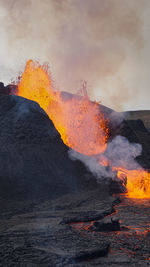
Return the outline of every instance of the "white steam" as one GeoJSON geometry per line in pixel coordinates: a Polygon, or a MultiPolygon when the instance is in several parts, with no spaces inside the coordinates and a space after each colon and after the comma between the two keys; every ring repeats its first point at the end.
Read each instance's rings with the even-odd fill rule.
{"type": "Polygon", "coordinates": [[[137,169],[140,167],[138,163],[134,159],[141,154],[142,150],[142,146],[139,144],[134,143],[130,143],[125,137],[121,136],[116,136],[112,141],[108,143],[106,152],[104,154],[100,154],[95,156],[86,156],[79,153],[71,149],[69,149],[68,153],[72,160],[78,160],[82,161],[87,168],[89,170],[96,176],[98,181],[99,181],[104,178],[113,179],[117,178],[116,177],[115,173],[112,172],[111,167],[121,167],[129,170],[132,169],[137,169]],[[110,167],[106,167],[99,163],[104,161],[103,160],[107,161],[110,167]]]}
{"type": "Polygon", "coordinates": [[[113,177],[113,173],[112,173],[111,169],[106,169],[105,167],[98,163],[97,158],[96,156],[87,156],[79,153],[72,149],[69,149],[68,153],[71,159],[75,161],[75,160],[79,160],[84,163],[88,170],[94,174],[94,176],[98,178],[98,180],[101,179],[106,178],[115,178],[115,176],[113,177]]]}
{"type": "Polygon", "coordinates": [[[142,151],[142,147],[140,144],[134,143],[130,143],[125,137],[121,136],[117,136],[111,141],[113,142],[108,143],[107,149],[105,155],[105,156],[112,165],[113,166],[117,167],[122,166],[123,168],[130,169],[136,169],[138,168],[138,164],[135,160],[136,157],[140,155],[142,151]]]}

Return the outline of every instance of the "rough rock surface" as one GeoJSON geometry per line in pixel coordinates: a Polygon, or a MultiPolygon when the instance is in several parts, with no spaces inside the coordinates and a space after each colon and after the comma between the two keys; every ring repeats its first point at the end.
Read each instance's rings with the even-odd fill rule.
{"type": "Polygon", "coordinates": [[[94,179],[89,180],[90,173],[86,169],[82,163],[78,161],[71,161],[67,152],[68,148],[62,141],[59,134],[45,112],[36,103],[17,96],[0,96],[0,163],[0,192],[1,196],[14,197],[18,196],[19,198],[24,197],[33,198],[50,198],[57,195],[62,195],[66,193],[78,191],[83,189],[87,186],[92,188],[96,183],[94,179]]]}
{"type": "Polygon", "coordinates": [[[114,198],[109,196],[106,200],[103,194],[100,194],[99,190],[75,195],[70,194],[52,201],[47,201],[36,204],[36,200],[33,204],[29,201],[7,203],[7,209],[4,208],[1,212],[0,221],[0,261],[3,266],[75,266],[84,262],[83,266],[87,266],[89,260],[94,261],[107,255],[109,251],[109,242],[105,241],[100,237],[95,238],[92,233],[86,231],[83,235],[77,230],[72,227],[72,224],[65,223],[63,219],[67,217],[72,219],[72,215],[80,220],[79,214],[83,214],[82,221],[89,215],[92,217],[94,213],[103,217],[104,210],[111,214],[114,198]]]}

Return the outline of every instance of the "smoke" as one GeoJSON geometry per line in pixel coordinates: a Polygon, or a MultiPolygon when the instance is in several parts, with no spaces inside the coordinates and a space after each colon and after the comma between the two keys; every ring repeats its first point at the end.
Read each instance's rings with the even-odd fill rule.
{"type": "Polygon", "coordinates": [[[149,0],[126,0],[122,1],[118,0],[85,0],[42,0],[0,0],[0,36],[1,40],[0,47],[0,79],[8,84],[10,78],[14,79],[19,71],[23,71],[24,66],[26,61],[31,58],[49,62],[55,83],[56,87],[64,91],[73,92],[79,88],[81,80],[86,80],[88,83],[88,92],[91,98],[101,99],[103,103],[111,107],[119,110],[129,108],[148,108],[149,90],[149,75],[147,69],[149,69],[149,41],[148,30],[150,21],[148,12],[150,5],[149,0]],[[144,94],[140,93],[143,89],[144,94]]]}
{"type": "Polygon", "coordinates": [[[109,178],[113,179],[114,178],[115,180],[115,174],[113,174],[111,169],[104,166],[98,163],[98,158],[95,156],[87,156],[83,154],[81,154],[72,149],[69,149],[68,153],[70,157],[73,161],[79,160],[84,163],[84,164],[90,172],[94,174],[98,181],[100,181],[104,178],[111,179],[109,178]]]}
{"type": "Polygon", "coordinates": [[[71,149],[68,150],[69,155],[72,160],[78,160],[82,161],[87,168],[89,170],[96,176],[98,181],[101,181],[102,178],[112,179],[116,179],[116,174],[112,172],[112,170],[110,167],[121,167],[128,170],[137,169],[141,168],[137,162],[136,162],[135,158],[141,154],[142,150],[142,146],[139,144],[133,143],[129,143],[129,142],[125,137],[121,136],[116,136],[112,141],[108,143],[107,148],[104,154],[100,154],[95,156],[87,156],[79,153],[71,149]],[[107,162],[109,167],[108,167],[103,166],[103,162],[107,162]]]}
{"type": "Polygon", "coordinates": [[[138,164],[135,160],[136,157],[140,155],[142,151],[142,147],[140,144],[134,143],[129,143],[129,142],[125,137],[121,136],[117,136],[111,141],[113,142],[108,143],[107,149],[105,155],[106,159],[107,157],[108,162],[111,162],[112,166],[119,167],[121,166],[122,167],[126,169],[137,169],[139,165],[138,164]]]}

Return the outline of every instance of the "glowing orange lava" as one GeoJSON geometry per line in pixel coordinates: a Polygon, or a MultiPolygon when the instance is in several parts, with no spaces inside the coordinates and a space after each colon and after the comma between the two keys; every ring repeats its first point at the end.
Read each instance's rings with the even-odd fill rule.
{"type": "Polygon", "coordinates": [[[53,122],[56,128],[60,134],[62,139],[65,144],[77,151],[84,154],[89,155],[97,154],[105,151],[107,145],[108,131],[104,117],[103,113],[100,110],[98,103],[90,101],[86,93],[82,96],[71,97],[66,97],[59,91],[54,91],[52,85],[48,69],[45,65],[40,66],[38,62],[34,62],[31,60],[26,63],[25,70],[20,81],[18,85],[18,95],[34,101],[38,102],[41,107],[46,111],[50,118],[53,122]]]}
{"type": "Polygon", "coordinates": [[[35,63],[31,60],[29,60],[26,65],[26,67],[23,74],[22,75],[21,80],[18,85],[18,95],[19,95],[28,99],[38,102],[43,109],[46,110],[47,106],[48,106],[53,93],[51,81],[48,74],[48,71],[45,65],[41,66],[36,62],[35,63]]]}
{"type": "Polygon", "coordinates": [[[150,198],[150,173],[142,169],[132,170],[127,170],[122,168],[118,168],[117,173],[118,178],[122,179],[122,175],[127,177],[127,182],[126,186],[127,190],[128,191],[127,196],[131,198],[150,198]]]}
{"type": "MultiPolygon", "coordinates": [[[[18,95],[37,102],[47,113],[58,131],[59,132],[64,143],[75,150],[86,155],[93,155],[104,152],[107,146],[108,132],[107,122],[102,112],[98,103],[90,101],[85,90],[83,96],[74,96],[70,94],[65,94],[59,91],[54,91],[52,84],[48,67],[45,65],[40,66],[38,62],[34,62],[30,59],[26,65],[25,70],[18,84],[18,95]]],[[[141,168],[136,170],[127,170],[121,167],[115,167],[111,166],[117,173],[118,178],[124,180],[124,177],[127,177],[127,182],[126,186],[128,191],[128,197],[137,198],[150,198],[150,173],[149,173],[141,168]]],[[[104,159],[102,157],[99,163],[105,166],[111,165],[104,159]]]]}

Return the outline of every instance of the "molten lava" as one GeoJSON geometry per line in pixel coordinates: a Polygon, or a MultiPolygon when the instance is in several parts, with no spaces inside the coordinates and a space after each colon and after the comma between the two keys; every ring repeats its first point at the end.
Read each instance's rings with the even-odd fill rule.
{"type": "Polygon", "coordinates": [[[117,177],[122,181],[127,190],[127,194],[126,195],[130,198],[137,198],[141,199],[146,198],[150,198],[150,174],[149,172],[144,170],[140,167],[135,170],[129,170],[124,167],[120,166],[121,167],[112,166],[111,162],[105,157],[101,156],[100,158],[101,159],[97,161],[102,165],[108,167],[106,166],[111,166],[112,170],[113,171],[117,173],[117,177]]]}
{"type": "Polygon", "coordinates": [[[48,74],[48,70],[45,65],[41,66],[36,62],[35,63],[31,60],[29,60],[26,65],[25,71],[22,75],[21,80],[18,85],[18,95],[34,101],[37,101],[44,110],[46,110],[47,106],[48,106],[53,93],[52,88],[51,80],[49,78],[48,74]]]}
{"type": "Polygon", "coordinates": [[[103,114],[100,110],[98,103],[94,103],[90,101],[86,93],[82,96],[66,98],[63,95],[60,91],[54,91],[52,85],[48,69],[45,65],[41,66],[36,62],[29,60],[26,65],[25,70],[20,81],[18,85],[18,95],[34,101],[38,102],[41,107],[46,111],[50,118],[53,122],[56,128],[60,134],[62,139],[65,144],[77,151],[84,154],[89,155],[97,154],[105,151],[107,145],[108,131],[106,124],[107,124],[103,114]]]}
{"type": "MultiPolygon", "coordinates": [[[[65,144],[80,153],[87,155],[95,155],[104,152],[107,146],[108,132],[107,121],[104,116],[103,112],[102,112],[98,103],[90,101],[85,90],[83,96],[74,96],[66,93],[66,95],[59,91],[54,91],[47,65],[40,66],[38,62],[34,62],[30,59],[26,65],[25,70],[18,84],[18,95],[37,102],[47,113],[60,134],[62,139],[65,144]]],[[[127,170],[121,167],[115,167],[111,166],[113,171],[117,171],[117,177],[124,181],[124,177],[128,178],[126,185],[129,197],[140,198],[150,197],[150,173],[147,172],[140,168],[136,170],[127,170]]],[[[109,165],[106,160],[101,157],[101,161],[99,163],[105,166],[109,165]]]]}
{"type": "Polygon", "coordinates": [[[120,167],[117,171],[117,174],[118,178],[122,179],[122,175],[127,177],[127,182],[126,186],[128,193],[127,192],[128,197],[133,198],[150,198],[150,173],[149,173],[141,168],[136,170],[128,170],[121,168],[120,167]]]}

